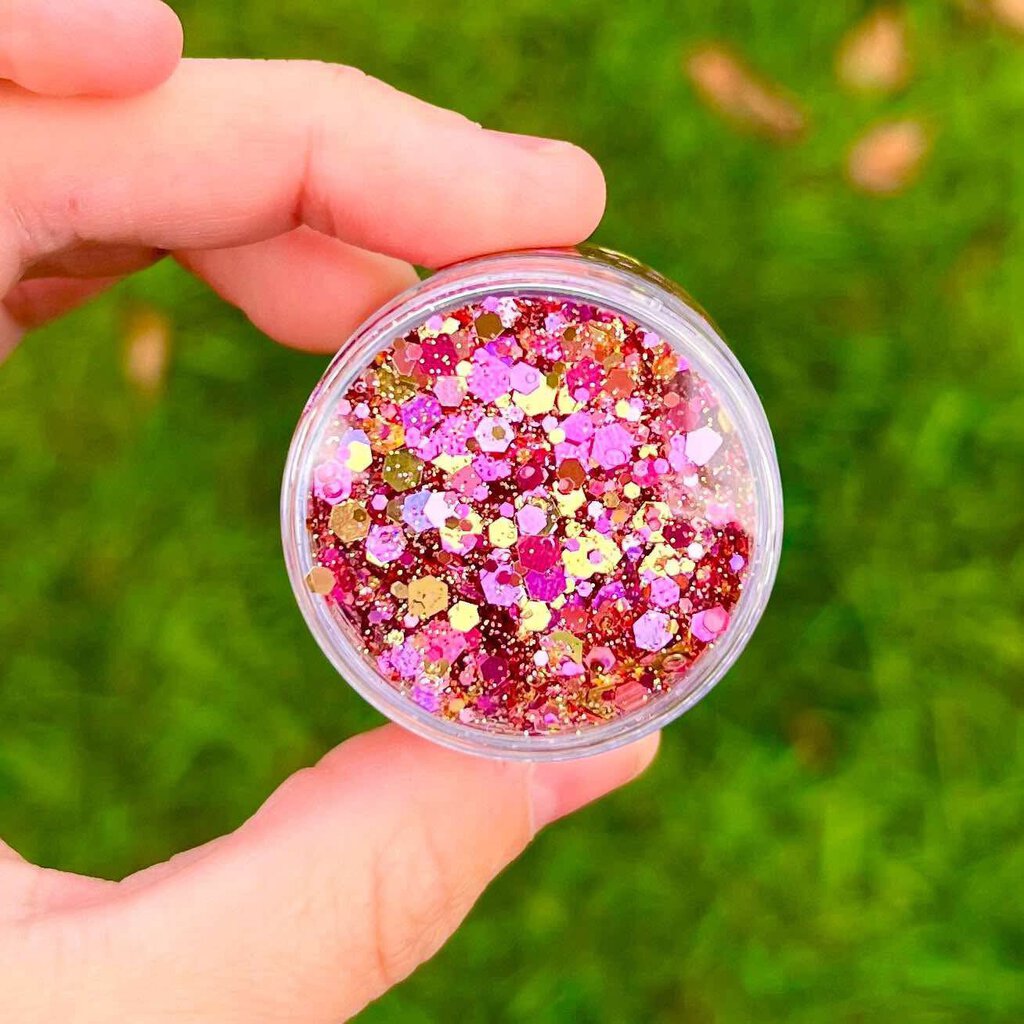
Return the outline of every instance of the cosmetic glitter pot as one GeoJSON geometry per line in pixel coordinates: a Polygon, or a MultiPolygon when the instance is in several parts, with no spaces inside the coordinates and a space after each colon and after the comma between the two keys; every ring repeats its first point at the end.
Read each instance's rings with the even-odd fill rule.
{"type": "Polygon", "coordinates": [[[699,701],[738,658],[765,608],[779,561],[783,496],[770,429],[754,387],[709,320],[678,287],[627,257],[599,249],[521,251],[475,259],[442,270],[393,300],[358,329],[334,358],[302,414],[288,457],[282,496],[283,539],[289,577],[306,621],[327,657],[354,689],[389,718],[424,737],[462,751],[496,757],[550,760],[589,755],[629,742],[666,724],[699,701]]]}

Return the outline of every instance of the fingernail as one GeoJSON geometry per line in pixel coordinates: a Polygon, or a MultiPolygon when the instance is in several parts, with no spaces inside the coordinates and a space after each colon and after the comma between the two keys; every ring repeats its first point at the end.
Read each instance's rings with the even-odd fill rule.
{"type": "Polygon", "coordinates": [[[483,129],[487,134],[506,144],[522,149],[535,152],[560,148],[571,147],[571,143],[561,140],[523,134],[503,132],[490,129],[483,129]]]}
{"type": "Polygon", "coordinates": [[[658,747],[658,736],[654,735],[614,751],[594,757],[562,763],[538,763],[534,765],[530,782],[531,794],[532,826],[535,833],[549,824],[573,812],[633,779],[643,772],[655,757],[658,747]]]}

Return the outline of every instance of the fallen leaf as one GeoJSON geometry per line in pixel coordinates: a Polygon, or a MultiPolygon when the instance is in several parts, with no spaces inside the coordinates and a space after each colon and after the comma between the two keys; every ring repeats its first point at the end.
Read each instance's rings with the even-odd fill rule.
{"type": "Polygon", "coordinates": [[[141,393],[151,396],[159,392],[164,382],[169,363],[171,336],[169,319],[160,311],[148,306],[135,308],[129,317],[124,336],[122,366],[126,379],[141,393]]]}
{"type": "Polygon", "coordinates": [[[994,20],[1014,32],[1024,34],[1024,0],[959,0],[958,6],[970,17],[994,20]]]}
{"type": "Polygon", "coordinates": [[[847,169],[851,181],[858,189],[875,194],[892,194],[900,191],[915,179],[930,147],[928,135],[921,122],[909,119],[881,124],[868,131],[852,148],[849,154],[847,169]]]}
{"type": "Polygon", "coordinates": [[[990,5],[992,15],[998,20],[1015,31],[1024,33],[1024,0],[991,0],[990,5]]]}
{"type": "Polygon", "coordinates": [[[905,85],[910,77],[910,62],[906,21],[901,12],[892,8],[880,8],[869,15],[848,33],[841,44],[837,57],[837,74],[841,83],[854,91],[891,92],[905,85]]]}
{"type": "Polygon", "coordinates": [[[708,44],[692,52],[685,60],[685,70],[702,100],[711,108],[736,124],[765,135],[777,141],[787,141],[796,138],[804,131],[806,124],[805,116],[794,101],[785,96],[781,88],[757,75],[739,57],[718,44],[708,44]]]}
{"type": "Polygon", "coordinates": [[[819,711],[812,709],[804,709],[793,715],[786,723],[786,731],[795,755],[800,764],[805,768],[812,771],[824,771],[834,757],[836,741],[832,728],[827,720],[819,711]]]}

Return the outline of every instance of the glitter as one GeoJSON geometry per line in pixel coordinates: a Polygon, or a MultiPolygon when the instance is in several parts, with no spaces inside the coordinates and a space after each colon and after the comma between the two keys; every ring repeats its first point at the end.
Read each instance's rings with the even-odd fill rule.
{"type": "Polygon", "coordinates": [[[383,479],[396,491],[405,491],[415,487],[419,484],[423,465],[422,460],[412,453],[405,449],[390,453],[385,459],[382,474],[383,479]]]}
{"type": "Polygon", "coordinates": [[[460,601],[455,604],[449,609],[448,616],[449,622],[453,628],[462,632],[468,632],[477,626],[481,620],[478,607],[471,603],[460,601]]]}
{"type": "Polygon", "coordinates": [[[333,507],[329,517],[329,526],[332,532],[344,543],[351,543],[362,539],[366,537],[370,527],[370,517],[366,510],[358,501],[349,500],[333,507]]]}
{"type": "Polygon", "coordinates": [[[575,732],[628,714],[680,686],[708,646],[726,632],[751,564],[751,480],[744,447],[726,422],[714,390],[664,340],[617,313],[555,297],[501,296],[439,312],[387,346],[332,405],[331,422],[307,486],[307,529],[314,564],[306,585],[340,619],[356,630],[369,660],[384,679],[422,712],[472,728],[515,734],[575,732]]]}
{"type": "Polygon", "coordinates": [[[499,518],[490,524],[488,528],[488,538],[491,544],[498,548],[510,548],[518,538],[518,531],[514,522],[506,518],[499,518]]]}
{"type": "Polygon", "coordinates": [[[310,591],[319,595],[327,595],[332,591],[335,585],[335,577],[333,572],[324,566],[317,565],[310,570],[306,577],[306,583],[310,591]]]}
{"type": "Polygon", "coordinates": [[[545,382],[529,393],[525,394],[518,391],[513,394],[513,402],[529,416],[538,416],[551,411],[555,406],[556,390],[545,382]]]}
{"type": "Polygon", "coordinates": [[[478,338],[484,341],[491,340],[502,332],[503,326],[501,319],[493,312],[481,314],[475,321],[475,326],[478,338]]]}
{"type": "Polygon", "coordinates": [[[538,632],[547,628],[552,618],[552,614],[547,605],[539,601],[529,600],[524,605],[522,611],[522,622],[525,629],[534,632],[538,632]]]}
{"type": "Polygon", "coordinates": [[[694,636],[705,642],[711,642],[724,632],[730,620],[728,612],[720,606],[716,606],[710,609],[696,613],[691,620],[691,630],[694,636]]]}
{"type": "Polygon", "coordinates": [[[685,444],[685,453],[690,462],[698,466],[706,465],[722,444],[722,436],[710,427],[702,427],[687,434],[685,444]]]}
{"type": "Polygon", "coordinates": [[[520,530],[524,534],[532,535],[541,533],[547,524],[547,517],[543,510],[535,505],[525,505],[516,515],[516,520],[520,530]]]}
{"type": "Polygon", "coordinates": [[[632,629],[638,647],[644,650],[653,651],[659,651],[667,645],[672,637],[668,627],[670,620],[669,615],[656,611],[647,611],[634,622],[632,629]]]}
{"type": "Polygon", "coordinates": [[[421,619],[426,619],[445,609],[448,605],[449,589],[445,582],[430,576],[413,579],[408,586],[408,603],[410,612],[421,619]]]}

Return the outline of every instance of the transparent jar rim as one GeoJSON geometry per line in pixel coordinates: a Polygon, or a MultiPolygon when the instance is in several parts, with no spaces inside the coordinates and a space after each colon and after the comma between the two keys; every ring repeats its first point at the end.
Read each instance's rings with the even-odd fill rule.
{"type": "Polygon", "coordinates": [[[749,640],[767,604],[779,563],[782,535],[782,489],[775,449],[766,415],[750,379],[707,316],[679,287],[628,257],[606,250],[590,248],[529,250],[479,257],[446,267],[395,297],[356,329],[338,351],[307,402],[294,434],[286,462],[281,499],[282,540],[290,583],[305,620],[322,651],[345,682],[382,714],[418,735],[461,752],[512,760],[562,760],[609,751],[663,727],[699,702],[730,669],[749,640]],[[378,673],[328,606],[307,588],[305,578],[314,563],[305,524],[311,459],[328,424],[333,403],[379,351],[435,313],[502,294],[562,296],[616,311],[654,331],[681,350],[711,385],[745,448],[755,491],[754,545],[747,580],[724,637],[710,646],[689,669],[687,684],[605,724],[540,736],[487,730],[443,720],[415,704],[378,673]]]}

